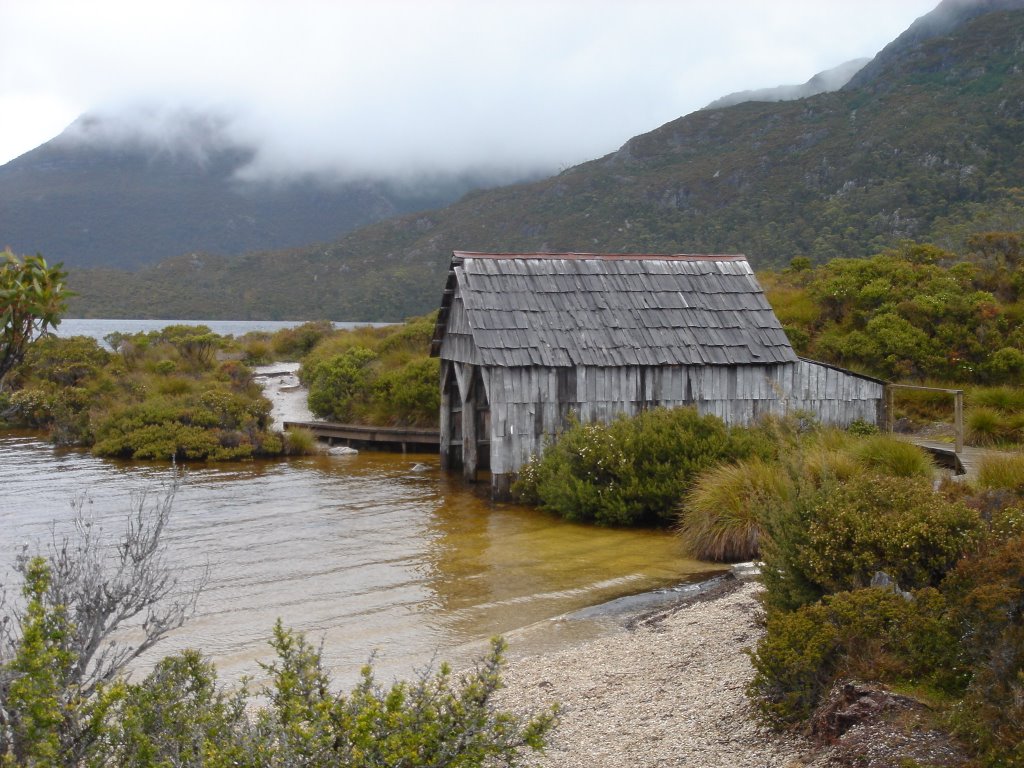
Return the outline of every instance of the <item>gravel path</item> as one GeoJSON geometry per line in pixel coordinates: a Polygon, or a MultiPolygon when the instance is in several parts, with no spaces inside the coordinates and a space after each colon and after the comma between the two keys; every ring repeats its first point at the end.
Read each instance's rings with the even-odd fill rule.
{"type": "Polygon", "coordinates": [[[317,419],[310,411],[307,404],[308,391],[302,387],[297,374],[300,364],[296,362],[287,362],[254,367],[254,379],[263,387],[264,395],[272,402],[271,422],[275,428],[280,429],[285,421],[313,421],[317,419]]]}
{"type": "Polygon", "coordinates": [[[562,718],[547,753],[533,762],[533,766],[602,768],[662,766],[689,766],[705,768],[780,768],[804,765],[811,745],[793,736],[779,737],[756,725],[743,691],[753,671],[744,649],[754,646],[761,632],[756,623],[758,583],[748,582],[721,596],[643,620],[633,632],[601,638],[566,651],[514,661],[507,670],[507,686],[498,705],[520,711],[554,702],[562,704],[562,718]]]}

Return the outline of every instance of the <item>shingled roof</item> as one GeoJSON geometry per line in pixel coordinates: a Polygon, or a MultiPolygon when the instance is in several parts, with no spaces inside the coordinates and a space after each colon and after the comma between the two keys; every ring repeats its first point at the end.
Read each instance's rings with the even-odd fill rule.
{"type": "Polygon", "coordinates": [[[529,365],[554,366],[713,365],[792,363],[798,360],[745,257],[736,255],[524,254],[490,254],[455,251],[430,354],[439,355],[455,295],[460,295],[482,365],[518,366],[529,365]]]}

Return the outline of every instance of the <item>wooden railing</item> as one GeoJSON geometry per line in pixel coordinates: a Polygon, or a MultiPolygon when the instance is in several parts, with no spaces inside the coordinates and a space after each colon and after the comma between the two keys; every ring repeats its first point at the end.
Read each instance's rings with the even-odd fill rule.
{"type": "Polygon", "coordinates": [[[964,446],[963,403],[964,393],[963,389],[951,389],[913,385],[898,384],[888,383],[886,387],[886,428],[889,433],[894,432],[895,390],[900,389],[938,392],[942,392],[952,395],[954,400],[954,450],[958,454],[963,452],[964,446]]]}

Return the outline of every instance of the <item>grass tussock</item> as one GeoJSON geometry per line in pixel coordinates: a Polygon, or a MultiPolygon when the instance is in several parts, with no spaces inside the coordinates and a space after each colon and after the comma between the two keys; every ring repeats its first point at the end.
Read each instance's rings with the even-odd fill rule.
{"type": "Polygon", "coordinates": [[[295,456],[314,455],[318,453],[320,449],[319,443],[316,437],[312,431],[306,428],[300,427],[295,427],[284,432],[284,450],[285,454],[295,456]]]}
{"type": "Polygon", "coordinates": [[[1024,414],[1013,412],[1008,413],[994,407],[981,405],[969,408],[966,415],[966,439],[971,444],[984,447],[999,445],[1007,445],[1018,444],[1024,440],[1024,414]]]}
{"type": "Polygon", "coordinates": [[[680,510],[679,534],[687,551],[697,559],[732,562],[756,559],[760,551],[761,519],[764,507],[787,498],[791,490],[791,478],[776,464],[756,457],[733,464],[721,464],[702,474],[686,497],[680,510]]]}
{"type": "Polygon", "coordinates": [[[935,469],[934,463],[926,452],[914,445],[888,436],[878,435],[863,439],[852,449],[853,456],[866,467],[874,471],[898,477],[931,477],[935,469]]]}
{"type": "Polygon", "coordinates": [[[984,457],[979,466],[977,484],[982,488],[992,490],[1004,490],[1013,492],[1019,495],[1024,494],[1024,454],[1009,454],[1005,455],[995,455],[984,457]]]}

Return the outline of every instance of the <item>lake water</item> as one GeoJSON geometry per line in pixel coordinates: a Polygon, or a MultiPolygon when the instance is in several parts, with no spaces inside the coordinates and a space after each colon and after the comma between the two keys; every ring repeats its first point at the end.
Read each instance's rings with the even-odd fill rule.
{"type": "MultiPolygon", "coordinates": [[[[101,341],[108,334],[113,332],[130,333],[156,331],[170,325],[182,324],[193,325],[205,325],[219,335],[241,336],[250,331],[264,331],[271,332],[300,325],[304,321],[238,321],[216,320],[170,320],[148,319],[76,319],[72,318],[63,320],[55,330],[56,335],[65,337],[79,335],[89,336],[101,341]]],[[[351,328],[368,325],[377,326],[389,325],[386,323],[333,322],[335,328],[351,328]]]]}
{"type": "MultiPolygon", "coordinates": [[[[490,636],[504,633],[518,653],[538,651],[610,629],[606,623],[558,617],[620,596],[675,584],[707,573],[711,566],[682,558],[671,535],[649,531],[615,531],[570,524],[513,504],[492,504],[437,469],[437,456],[363,452],[356,456],[187,467],[176,496],[172,520],[166,532],[170,559],[188,575],[209,567],[209,582],[200,599],[196,616],[161,645],[148,661],[180,648],[197,646],[213,657],[228,680],[260,673],[255,660],[267,657],[266,639],[276,618],[323,641],[327,661],[341,679],[353,681],[359,666],[376,652],[384,671],[406,674],[436,653],[457,662],[478,654],[490,636]]],[[[9,567],[23,543],[46,543],[54,523],[61,532],[70,527],[72,498],[88,493],[87,510],[108,533],[120,532],[133,493],[157,489],[171,477],[168,465],[112,462],[75,450],[58,450],[34,435],[0,434],[0,572],[10,577],[9,567]]]]}
{"type": "MultiPolygon", "coordinates": [[[[491,503],[472,488],[438,470],[438,456],[363,452],[354,456],[189,466],[183,474],[166,536],[170,559],[188,577],[208,568],[209,578],[194,618],[153,650],[142,666],[183,647],[198,647],[212,657],[228,681],[261,674],[257,661],[268,657],[267,639],[276,618],[322,642],[326,661],[341,683],[354,683],[360,666],[374,653],[383,679],[409,674],[437,657],[462,664],[479,655],[492,635],[505,634],[515,656],[544,650],[617,629],[618,624],[601,613],[577,618],[573,613],[612,599],[708,577],[716,566],[682,558],[675,538],[665,532],[610,530],[571,524],[518,505],[491,503]]],[[[133,494],[156,490],[172,476],[169,464],[113,462],[76,450],[56,449],[37,434],[0,433],[0,580],[11,582],[10,566],[24,541],[35,547],[71,526],[71,500],[88,493],[87,510],[109,535],[121,531],[133,494]]],[[[122,325],[105,331],[138,329],[122,325]]]]}

